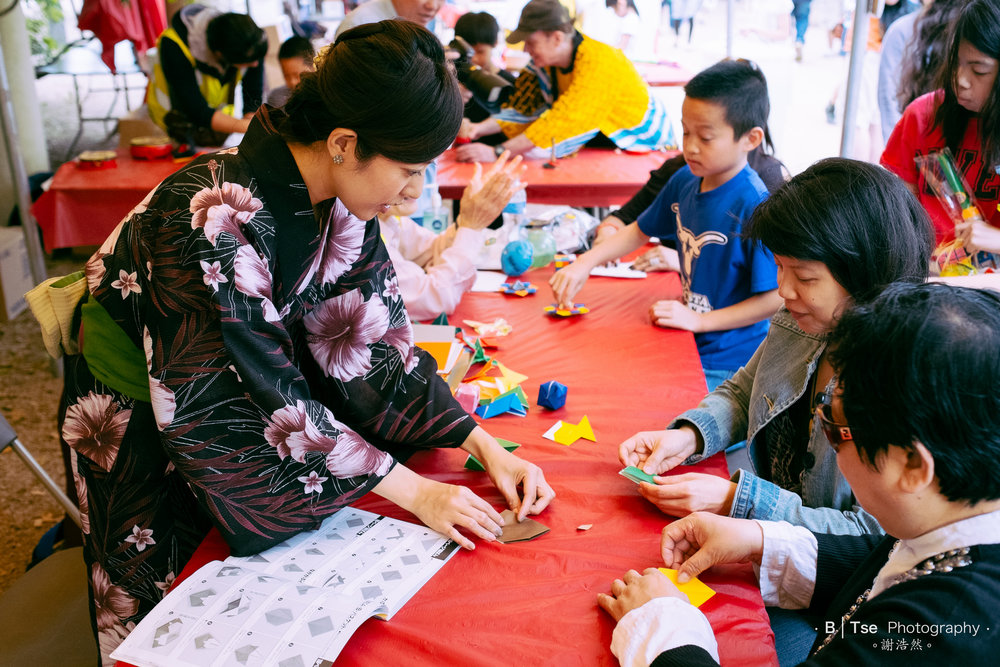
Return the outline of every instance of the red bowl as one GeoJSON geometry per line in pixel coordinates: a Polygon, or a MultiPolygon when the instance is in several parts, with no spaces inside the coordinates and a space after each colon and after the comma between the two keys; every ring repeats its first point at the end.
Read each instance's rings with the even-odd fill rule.
{"type": "Polygon", "coordinates": [[[77,159],[77,168],[84,170],[96,170],[109,169],[117,167],[117,154],[113,151],[93,150],[95,151],[85,151],[80,154],[77,159]]]}
{"type": "Polygon", "coordinates": [[[130,154],[135,159],[159,159],[172,157],[173,145],[169,139],[164,137],[139,137],[132,140],[130,144],[130,154]]]}

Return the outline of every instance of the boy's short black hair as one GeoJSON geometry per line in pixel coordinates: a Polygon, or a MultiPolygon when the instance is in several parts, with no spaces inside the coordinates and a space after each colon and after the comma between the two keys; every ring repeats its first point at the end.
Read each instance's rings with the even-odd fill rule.
{"type": "Polygon", "coordinates": [[[283,42],[279,48],[277,58],[281,60],[296,58],[300,58],[306,61],[312,61],[315,57],[315,50],[310,40],[304,37],[298,36],[292,36],[283,42]]]}
{"type": "Polygon", "coordinates": [[[206,30],[206,37],[209,48],[220,53],[226,65],[240,65],[258,62],[265,56],[268,46],[266,34],[248,15],[233,13],[224,13],[210,20],[206,30]]]}
{"type": "Polygon", "coordinates": [[[755,209],[747,225],[746,236],[760,242],[773,253],[803,261],[821,261],[855,302],[863,302],[880,293],[885,286],[898,281],[924,282],[927,275],[933,241],[933,232],[927,213],[900,179],[878,165],[842,158],[828,158],[815,163],[783,185],[755,209]]]}
{"type": "Polygon", "coordinates": [[[481,44],[487,44],[494,47],[498,44],[499,26],[496,18],[487,12],[468,12],[459,17],[456,22],[454,30],[456,36],[465,40],[469,45],[474,46],[481,44]]]}
{"type": "Polygon", "coordinates": [[[742,137],[754,127],[761,127],[768,135],[769,99],[766,78],[754,62],[741,60],[723,60],[698,73],[684,87],[685,95],[691,98],[710,102],[724,107],[726,122],[734,129],[734,138],[738,139],[742,137]]]}
{"type": "Polygon", "coordinates": [[[1000,293],[932,283],[902,284],[892,285],[870,303],[845,312],[831,336],[831,361],[840,379],[843,409],[861,459],[876,469],[877,456],[890,446],[907,447],[919,440],[933,456],[941,495],[953,502],[975,503],[1000,498],[1000,467],[995,464],[1000,457],[1000,392],[996,387],[1000,372],[1000,293]]]}

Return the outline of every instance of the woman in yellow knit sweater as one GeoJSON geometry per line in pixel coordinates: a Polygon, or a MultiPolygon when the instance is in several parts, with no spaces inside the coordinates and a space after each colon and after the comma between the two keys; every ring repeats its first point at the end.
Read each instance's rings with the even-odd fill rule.
{"type": "Polygon", "coordinates": [[[538,149],[538,156],[549,156],[554,149],[556,157],[569,155],[600,134],[619,148],[640,151],[675,145],[671,125],[663,105],[650,94],[648,88],[628,58],[618,49],[587,37],[576,31],[565,7],[556,0],[532,0],[523,9],[517,29],[506,38],[509,43],[522,42],[533,61],[515,82],[515,89],[499,115],[480,123],[465,123],[459,135],[472,140],[501,131],[509,138],[495,148],[476,142],[457,148],[457,159],[464,161],[492,161],[505,150],[532,157],[531,151],[538,149]]]}

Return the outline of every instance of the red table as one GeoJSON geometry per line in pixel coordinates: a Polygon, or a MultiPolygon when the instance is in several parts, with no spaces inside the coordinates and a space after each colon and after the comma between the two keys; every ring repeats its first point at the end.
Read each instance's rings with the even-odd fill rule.
{"type": "Polygon", "coordinates": [[[78,168],[76,161],[65,162],[57,171],[50,187],[32,206],[32,212],[41,227],[46,251],[64,247],[100,245],[120,221],[158,184],[189,161],[159,160],[133,160],[126,149],[119,149],[116,168],[89,171],[78,168]]]}
{"type": "MultiPolygon", "coordinates": [[[[126,150],[118,150],[117,168],[93,171],[80,170],[74,161],[63,164],[55,174],[51,186],[31,208],[42,230],[46,251],[64,247],[100,245],[120,221],[156,186],[185,163],[171,160],[133,160],[126,150]]],[[[659,152],[632,154],[611,150],[585,148],[574,156],[558,160],[554,169],[545,169],[541,160],[528,160],[525,175],[528,201],[543,204],[566,204],[578,207],[605,207],[623,204],[644,185],[652,171],[677,152],[659,152]]],[[[455,162],[454,151],[450,150],[438,159],[438,180],[442,198],[459,199],[473,172],[473,164],[455,162]]]]}
{"type": "MultiPolygon", "coordinates": [[[[593,277],[580,295],[592,312],[569,320],[543,317],[542,308],[550,299],[545,282],[552,269],[541,269],[526,276],[538,286],[538,295],[521,298],[496,294],[468,294],[450,321],[458,325],[465,318],[487,321],[503,316],[514,328],[493,354],[511,369],[531,376],[522,384],[532,404],[525,418],[508,414],[481,421],[490,433],[523,444],[517,454],[542,466],[558,497],[537,519],[552,529],[533,541],[503,545],[478,542],[475,551],[459,553],[389,621],[369,620],[350,638],[336,665],[618,665],[609,649],[614,623],[596,604],[596,594],[609,591],[611,581],[629,569],[663,565],[659,553],[660,529],[670,519],[638,495],[635,484],[618,475],[617,445],[636,431],[664,426],[674,415],[696,403],[706,390],[693,338],[688,332],[657,329],[648,324],[647,310],[651,300],[681,293],[676,274],[653,274],[642,282],[593,277]],[[575,422],[588,415],[598,442],[580,440],[568,448],[540,437],[558,419],[575,422]],[[568,387],[567,405],[554,413],[535,406],[539,383],[557,379],[568,387]]],[[[732,566],[711,570],[701,578],[718,593],[702,607],[717,634],[722,665],[777,665],[769,625],[751,567],[732,566]]],[[[436,450],[415,455],[407,464],[423,475],[445,482],[467,485],[498,508],[504,504],[485,474],[463,470],[465,454],[459,450],[436,450]]],[[[212,532],[184,570],[181,579],[209,560],[226,557],[228,549],[218,533],[212,532]]],[[[357,507],[412,522],[412,515],[370,493],[357,507]]],[[[724,458],[719,454],[695,469],[727,476],[724,458]]]]}
{"type": "MultiPolygon", "coordinates": [[[[632,154],[617,150],[585,148],[572,156],[557,160],[555,169],[544,168],[546,161],[538,159],[524,160],[527,167],[522,179],[527,185],[527,200],[532,203],[547,204],[563,204],[584,208],[595,207],[600,208],[621,205],[630,199],[648,180],[650,171],[657,169],[667,158],[676,155],[677,151],[632,154]]],[[[474,164],[456,162],[454,150],[448,150],[438,160],[437,179],[441,196],[446,199],[460,199],[463,190],[472,177],[474,164]]]]}

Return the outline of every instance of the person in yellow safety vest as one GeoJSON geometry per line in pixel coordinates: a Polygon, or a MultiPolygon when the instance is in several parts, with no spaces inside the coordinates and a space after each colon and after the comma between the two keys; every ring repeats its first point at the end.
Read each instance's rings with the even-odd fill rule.
{"type": "Polygon", "coordinates": [[[246,132],[250,118],[261,104],[263,93],[263,58],[267,50],[267,36],[248,15],[222,12],[193,3],[175,14],[168,29],[161,34],[157,42],[157,59],[147,92],[147,102],[152,120],[165,130],[177,143],[204,146],[220,146],[229,134],[246,132]],[[242,81],[243,118],[234,117],[235,88],[242,81]]]}

